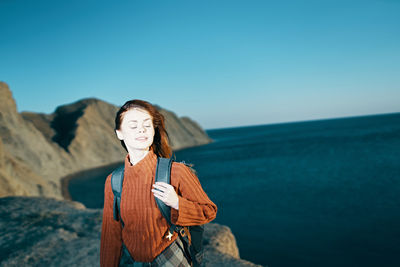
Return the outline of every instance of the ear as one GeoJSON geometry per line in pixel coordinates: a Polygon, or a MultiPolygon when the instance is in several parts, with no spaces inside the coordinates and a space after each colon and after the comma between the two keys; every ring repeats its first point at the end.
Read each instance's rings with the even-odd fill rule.
{"type": "Polygon", "coordinates": [[[115,130],[116,133],[119,140],[123,140],[124,139],[122,134],[120,130],[115,130]]]}

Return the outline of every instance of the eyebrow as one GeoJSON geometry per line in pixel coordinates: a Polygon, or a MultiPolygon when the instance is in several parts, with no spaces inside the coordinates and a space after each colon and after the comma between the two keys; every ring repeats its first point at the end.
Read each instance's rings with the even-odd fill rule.
{"type": "MultiPolygon", "coordinates": [[[[130,120],[127,122],[137,122],[137,120],[130,120]]],[[[151,120],[150,119],[150,118],[148,118],[143,121],[151,120]]]]}

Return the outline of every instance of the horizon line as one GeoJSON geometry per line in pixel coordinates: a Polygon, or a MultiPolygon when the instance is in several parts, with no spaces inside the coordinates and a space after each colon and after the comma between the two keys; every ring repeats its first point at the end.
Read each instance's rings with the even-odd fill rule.
{"type": "Polygon", "coordinates": [[[362,117],[379,116],[392,115],[396,114],[400,114],[400,111],[395,111],[397,112],[381,113],[366,114],[358,115],[353,115],[342,117],[329,117],[314,119],[308,120],[288,121],[276,122],[270,123],[256,124],[248,125],[232,126],[217,128],[210,128],[204,129],[205,131],[214,130],[224,130],[236,128],[255,127],[263,126],[267,126],[283,124],[302,123],[319,121],[326,120],[346,119],[362,117]]]}

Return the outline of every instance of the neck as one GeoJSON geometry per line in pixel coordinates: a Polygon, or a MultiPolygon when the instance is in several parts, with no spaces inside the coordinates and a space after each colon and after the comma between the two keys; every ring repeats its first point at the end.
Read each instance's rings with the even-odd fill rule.
{"type": "Polygon", "coordinates": [[[146,156],[149,152],[149,150],[139,150],[136,149],[132,150],[128,150],[130,161],[132,165],[134,165],[136,164],[146,156]]]}

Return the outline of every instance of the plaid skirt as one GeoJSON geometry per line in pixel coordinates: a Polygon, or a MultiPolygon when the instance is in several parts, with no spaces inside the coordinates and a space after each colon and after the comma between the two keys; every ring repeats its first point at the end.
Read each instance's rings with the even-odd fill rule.
{"type": "Polygon", "coordinates": [[[187,259],[184,253],[184,247],[182,242],[179,237],[162,252],[151,262],[134,262],[129,254],[129,253],[124,244],[123,245],[123,250],[119,266],[128,267],[190,267],[191,265],[187,259]]]}

